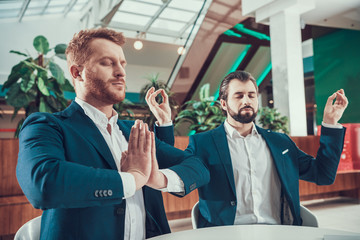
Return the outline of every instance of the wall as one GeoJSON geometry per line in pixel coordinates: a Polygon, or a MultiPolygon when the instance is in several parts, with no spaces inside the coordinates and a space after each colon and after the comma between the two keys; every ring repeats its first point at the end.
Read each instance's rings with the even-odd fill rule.
{"type": "Polygon", "coordinates": [[[314,66],[315,88],[315,95],[317,107],[317,112],[316,117],[318,126],[321,123],[323,115],[323,110],[328,97],[337,90],[343,88],[349,101],[349,104],[340,122],[343,123],[360,123],[360,112],[359,108],[360,100],[360,86],[359,82],[360,78],[360,70],[359,66],[360,62],[360,31],[345,30],[341,30],[323,36],[316,39],[314,39],[314,66]]]}

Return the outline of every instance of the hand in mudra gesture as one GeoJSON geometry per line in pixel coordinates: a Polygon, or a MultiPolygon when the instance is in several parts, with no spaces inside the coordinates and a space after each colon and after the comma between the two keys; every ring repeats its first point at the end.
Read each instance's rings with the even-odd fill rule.
{"type": "Polygon", "coordinates": [[[328,124],[332,124],[334,125],[338,123],[338,122],[341,118],[348,104],[348,100],[345,94],[343,89],[340,89],[329,97],[327,101],[324,109],[323,122],[328,124]]]}

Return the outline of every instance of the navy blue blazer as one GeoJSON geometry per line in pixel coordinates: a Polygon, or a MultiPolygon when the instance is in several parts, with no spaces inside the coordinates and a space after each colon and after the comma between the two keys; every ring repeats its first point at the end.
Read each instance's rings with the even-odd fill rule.
{"type": "MultiPolygon", "coordinates": [[[[271,153],[281,184],[281,213],[280,213],[282,224],[288,224],[301,225],[299,194],[299,179],[313,182],[319,185],[325,185],[332,184],[335,179],[337,168],[342,150],[345,132],[345,129],[335,129],[322,127],[320,141],[320,146],[316,158],[304,153],[295,144],[287,135],[263,129],[256,126],[258,132],[264,138],[271,153]]],[[[196,134],[189,137],[189,147],[185,150],[202,158],[205,162],[210,172],[210,182],[198,189],[199,197],[199,206],[200,214],[198,222],[199,227],[230,225],[234,224],[237,203],[234,178],[231,159],[224,124],[215,129],[204,133],[196,134]]]]}
{"type": "MultiPolygon", "coordinates": [[[[103,137],[93,122],[85,114],[83,110],[77,103],[73,102],[66,110],[55,114],[41,113],[36,113],[29,116],[24,123],[19,138],[19,154],[16,172],[19,183],[25,195],[33,206],[44,210],[42,217],[41,230],[41,239],[123,239],[124,232],[125,210],[126,200],[123,200],[123,184],[110,151],[103,137]]],[[[177,149],[161,141],[156,139],[157,160],[160,168],[168,168],[176,172],[183,181],[186,194],[209,181],[209,173],[202,160],[188,153],[177,149]]],[[[143,191],[146,213],[146,238],[170,232],[163,205],[162,194],[158,191],[145,186],[143,191]]],[[[133,121],[118,121],[119,126],[125,137],[128,140],[133,121]]],[[[158,129],[163,140],[173,141],[173,130],[171,126],[168,130],[158,129]]]]}

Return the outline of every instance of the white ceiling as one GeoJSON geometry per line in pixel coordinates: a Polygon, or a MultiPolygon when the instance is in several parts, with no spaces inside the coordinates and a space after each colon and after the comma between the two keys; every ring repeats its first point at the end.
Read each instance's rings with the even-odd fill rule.
{"type": "Polygon", "coordinates": [[[82,23],[84,28],[91,28],[100,26],[104,26],[124,32],[129,37],[146,39],[152,41],[162,42],[183,45],[191,32],[196,33],[204,17],[206,10],[202,8],[206,6],[203,0],[103,0],[0,0],[0,22],[15,21],[19,22],[36,19],[42,19],[58,17],[69,17],[78,18],[82,23]],[[203,9],[203,14],[198,13],[203,9]]]}
{"type": "Polygon", "coordinates": [[[349,29],[360,30],[360,0],[315,0],[315,9],[305,13],[302,17],[305,23],[305,24],[323,26],[327,27],[342,28],[349,29]]]}

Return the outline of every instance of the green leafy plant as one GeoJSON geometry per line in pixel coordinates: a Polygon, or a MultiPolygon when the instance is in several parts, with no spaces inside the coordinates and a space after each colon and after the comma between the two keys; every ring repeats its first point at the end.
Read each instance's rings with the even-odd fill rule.
{"type": "Polygon", "coordinates": [[[198,133],[203,132],[214,129],[220,125],[227,117],[223,115],[221,107],[220,102],[215,100],[213,96],[209,96],[210,84],[206,84],[201,87],[199,95],[200,101],[194,100],[187,101],[182,107],[183,110],[178,114],[175,120],[175,129],[185,122],[189,122],[191,124],[189,128],[193,133],[198,133]]]}
{"type": "MultiPolygon", "coordinates": [[[[168,86],[163,82],[159,80],[159,73],[155,73],[157,74],[152,74],[146,77],[149,81],[150,82],[141,88],[140,93],[140,97],[141,101],[145,102],[145,97],[147,92],[151,87],[155,87],[155,91],[159,89],[164,89],[169,98],[169,103],[172,113],[173,116],[177,113],[178,105],[174,97],[173,98],[173,93],[169,90],[168,86]]],[[[147,105],[146,104],[146,109],[147,113],[144,118],[144,122],[146,122],[151,129],[152,129],[156,121],[155,117],[152,113],[147,105]]],[[[162,102],[162,98],[159,94],[156,98],[156,102],[160,103],[162,102]]]]}
{"type": "Polygon", "coordinates": [[[269,129],[273,131],[280,132],[288,134],[289,133],[288,124],[288,118],[285,116],[281,116],[281,114],[274,108],[264,107],[259,109],[258,113],[259,119],[258,117],[258,122],[260,123],[263,128],[269,129]]]}
{"type": "Polygon", "coordinates": [[[135,116],[134,112],[130,109],[134,107],[134,103],[133,103],[129,100],[128,99],[124,99],[123,101],[113,105],[113,108],[117,111],[119,115],[119,119],[128,120],[135,120],[135,116]]]}
{"type": "MultiPolygon", "coordinates": [[[[35,59],[28,54],[12,50],[9,52],[26,57],[12,68],[11,72],[1,90],[8,90],[5,97],[7,104],[14,107],[14,113],[12,117],[12,121],[16,117],[18,112],[21,108],[25,108],[25,117],[26,117],[35,112],[48,112],[50,113],[60,111],[67,107],[67,101],[64,96],[64,91],[74,91],[73,87],[65,77],[63,71],[54,61],[55,56],[65,60],[66,58],[65,54],[66,44],[59,44],[54,47],[56,48],[50,48],[48,40],[43,36],[36,36],[33,41],[33,47],[37,50],[38,54],[35,59]],[[53,53],[52,56],[48,57],[49,53],[53,53]]],[[[15,135],[16,138],[22,125],[24,118],[19,121],[15,135]]]]}

